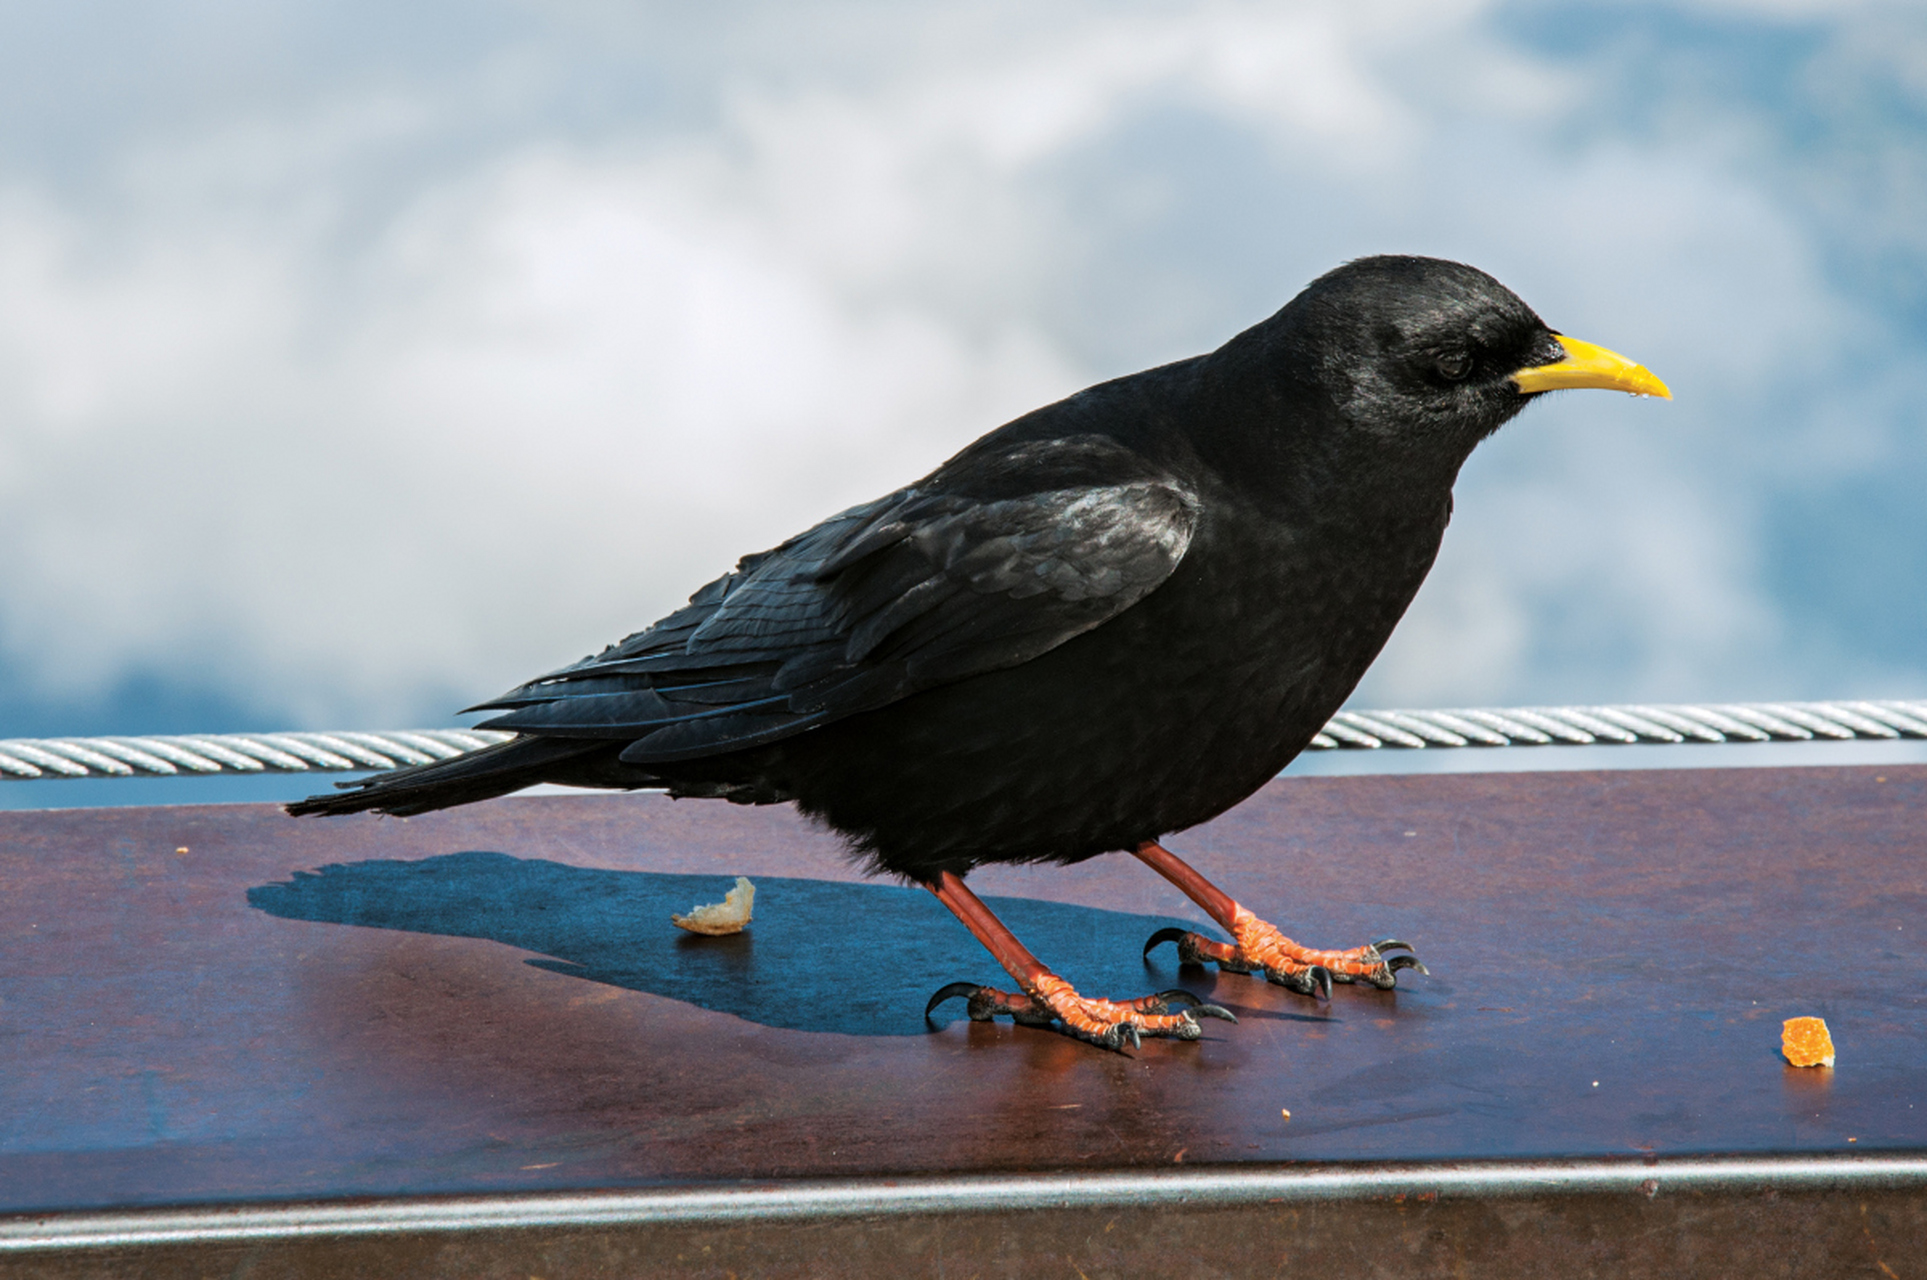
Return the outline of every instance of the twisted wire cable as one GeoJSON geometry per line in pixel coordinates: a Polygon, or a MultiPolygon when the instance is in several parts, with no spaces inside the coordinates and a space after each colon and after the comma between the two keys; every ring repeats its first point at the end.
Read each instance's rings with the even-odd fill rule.
{"type": "Polygon", "coordinates": [[[160,776],[300,772],[379,771],[451,758],[513,736],[496,731],[446,729],[378,732],[354,731],[56,738],[46,739],[0,739],[0,779],[160,776]]]}
{"type": "MultiPolygon", "coordinates": [[[[1927,739],[1927,701],[1798,702],[1340,711],[1309,744],[1313,750],[1426,749],[1576,745],[1695,744],[1927,739]]],[[[377,732],[357,731],[0,739],[0,780],[312,772],[374,772],[450,758],[507,739],[511,734],[477,728],[377,732]]]]}
{"type": "Polygon", "coordinates": [[[1340,711],[1311,742],[1312,749],[1437,748],[1576,745],[1703,744],[1880,739],[1927,738],[1927,701],[1833,701],[1717,704],[1562,706],[1483,709],[1340,711]]]}

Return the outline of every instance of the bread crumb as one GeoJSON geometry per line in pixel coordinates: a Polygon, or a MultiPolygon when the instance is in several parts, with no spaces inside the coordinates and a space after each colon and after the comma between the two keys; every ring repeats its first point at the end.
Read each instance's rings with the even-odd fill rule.
{"type": "Polygon", "coordinates": [[[672,923],[678,927],[694,933],[715,936],[739,933],[751,922],[755,889],[750,880],[739,876],[721,903],[694,906],[688,915],[671,915],[672,923]]]}
{"type": "Polygon", "coordinates": [[[1835,1063],[1835,1048],[1824,1020],[1817,1017],[1796,1017],[1785,1021],[1783,1025],[1782,1051],[1787,1060],[1796,1067],[1823,1066],[1831,1069],[1835,1063]]]}

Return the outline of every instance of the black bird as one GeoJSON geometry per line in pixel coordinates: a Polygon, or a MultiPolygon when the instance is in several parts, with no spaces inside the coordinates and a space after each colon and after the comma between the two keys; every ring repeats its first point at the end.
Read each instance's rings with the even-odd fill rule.
{"type": "Polygon", "coordinates": [[[1120,1003],[1082,997],[1031,955],[962,882],[982,863],[1076,861],[1127,850],[1176,883],[1231,935],[1231,943],[1166,930],[1181,956],[1327,995],[1333,980],[1392,987],[1401,968],[1424,969],[1397,939],[1340,951],[1309,951],[1260,920],[1156,842],[1235,806],[1295,758],[1357,684],[1430,570],[1452,509],[1452,484],[1472,449],[1546,389],[1592,386],[1671,398],[1661,381],[1628,359],[1560,335],[1495,279],[1466,265],[1406,255],[1356,260],[1319,278],[1279,312],[1211,353],[1097,385],[990,432],[915,484],[832,517],[700,589],[686,607],[599,653],[481,704],[514,739],[446,761],[382,775],[288,806],[290,814],[417,813],[494,797],[541,782],[667,791],[757,804],[789,801],[842,834],[871,867],[929,887],[1012,974],[1018,993],[955,984],[930,1002],[965,994],[972,1018],[1005,1013],[1117,1048],[1142,1033],[1197,1037],[1196,1013],[1231,1016],[1180,991],[1120,1003]]]}

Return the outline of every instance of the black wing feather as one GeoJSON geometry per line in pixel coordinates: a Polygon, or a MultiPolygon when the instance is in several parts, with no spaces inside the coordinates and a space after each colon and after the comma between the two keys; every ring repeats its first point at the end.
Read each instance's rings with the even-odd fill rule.
{"type": "Polygon", "coordinates": [[[1038,469],[1058,488],[985,497],[945,490],[943,470],[928,482],[839,514],[768,552],[744,558],[735,571],[697,591],[687,606],[596,656],[529,683],[477,709],[507,710],[483,727],[576,738],[632,738],[621,759],[641,764],[699,757],[776,740],[944,683],[1027,661],[1129,609],[1170,575],[1191,544],[1199,503],[1183,484],[1153,472],[1121,446],[1084,439],[1063,442],[1075,458],[1038,469]],[[1067,471],[1089,475],[1087,483],[1069,485],[1067,471]]]}

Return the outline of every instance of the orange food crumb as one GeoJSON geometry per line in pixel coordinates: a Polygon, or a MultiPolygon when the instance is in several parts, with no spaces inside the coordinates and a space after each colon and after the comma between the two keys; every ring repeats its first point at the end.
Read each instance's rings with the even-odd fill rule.
{"type": "Polygon", "coordinates": [[[1824,1020],[1817,1017],[1796,1017],[1785,1021],[1783,1028],[1782,1052],[1792,1065],[1800,1067],[1823,1066],[1830,1068],[1835,1064],[1835,1048],[1824,1020]]]}

